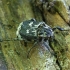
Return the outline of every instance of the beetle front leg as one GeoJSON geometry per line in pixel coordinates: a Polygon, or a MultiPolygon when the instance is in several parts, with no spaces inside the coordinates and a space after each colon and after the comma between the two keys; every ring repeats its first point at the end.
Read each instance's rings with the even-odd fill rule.
{"type": "Polygon", "coordinates": [[[52,29],[53,31],[57,29],[61,31],[65,31],[65,29],[59,26],[58,26],[56,27],[55,27],[52,29]]]}
{"type": "Polygon", "coordinates": [[[57,29],[61,31],[70,31],[70,27],[69,29],[65,29],[59,26],[52,28],[53,32],[54,31],[57,29]]]}

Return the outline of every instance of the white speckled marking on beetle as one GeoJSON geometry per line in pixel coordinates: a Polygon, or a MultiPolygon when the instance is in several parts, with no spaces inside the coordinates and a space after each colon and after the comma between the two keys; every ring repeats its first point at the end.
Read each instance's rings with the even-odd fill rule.
{"type": "Polygon", "coordinates": [[[18,27],[16,33],[16,34],[19,39],[19,40],[23,40],[21,37],[20,33],[19,32],[21,29],[22,24],[23,26],[23,22],[21,22],[18,27]]]}
{"type": "Polygon", "coordinates": [[[32,27],[33,22],[30,22],[29,26],[32,27]]]}
{"type": "Polygon", "coordinates": [[[38,25],[33,25],[38,28],[39,25],[44,24],[41,22],[40,21],[38,25]]]}
{"type": "Polygon", "coordinates": [[[27,28],[26,33],[29,33],[29,30],[27,28]]]}
{"type": "Polygon", "coordinates": [[[34,31],[32,31],[36,37],[37,34],[35,29],[34,31]]]}

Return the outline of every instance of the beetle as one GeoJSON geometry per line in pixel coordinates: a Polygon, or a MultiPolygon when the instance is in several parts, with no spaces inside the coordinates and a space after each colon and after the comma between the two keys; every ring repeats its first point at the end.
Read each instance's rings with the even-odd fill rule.
{"type": "MultiPolygon", "coordinates": [[[[33,18],[32,19],[21,22],[18,27],[16,33],[17,37],[19,40],[23,40],[24,42],[24,44],[27,44],[27,42],[31,42],[34,41],[34,43],[30,50],[28,51],[28,55],[27,55],[29,58],[29,54],[33,47],[35,47],[36,44],[40,42],[42,42],[42,44],[44,44],[47,48],[50,53],[52,53],[51,49],[49,45],[49,42],[52,41],[53,41],[54,35],[54,30],[59,29],[61,31],[65,30],[64,29],[60,27],[56,27],[52,28],[44,22],[42,20],[41,22],[37,21],[33,18]]],[[[25,45],[25,46],[26,46],[27,45],[25,45]]]]}

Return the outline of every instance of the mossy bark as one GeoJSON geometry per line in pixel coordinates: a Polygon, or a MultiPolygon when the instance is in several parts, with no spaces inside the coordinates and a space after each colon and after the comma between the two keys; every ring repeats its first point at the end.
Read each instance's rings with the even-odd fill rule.
{"type": "MultiPolygon", "coordinates": [[[[70,59],[67,54],[67,53],[69,54],[68,50],[69,48],[67,44],[66,45],[66,40],[68,43],[68,39],[66,39],[70,37],[65,36],[66,32],[62,32],[58,30],[56,30],[55,33],[55,38],[53,42],[51,44],[52,49],[53,49],[56,54],[55,56],[51,55],[47,50],[46,48],[41,46],[41,44],[36,45],[36,47],[34,47],[34,48],[30,53],[30,59],[27,58],[27,54],[29,49],[30,49],[33,44],[34,43],[28,43],[28,47],[25,47],[23,43],[22,41],[22,43],[19,41],[5,41],[1,42],[1,45],[2,51],[4,55],[8,66],[8,70],[52,70],[50,69],[56,70],[56,69],[60,70],[60,67],[61,65],[62,69],[63,70],[68,70],[68,63],[65,62],[68,62],[67,59],[69,60],[70,59]],[[48,63],[49,65],[47,68],[48,63]],[[55,61],[58,60],[58,62],[55,61]],[[60,65],[59,67],[59,63],[60,65]],[[49,61],[50,60],[52,61],[49,61]]],[[[38,3],[37,5],[34,1],[33,3],[34,0],[19,0],[21,1],[17,0],[18,1],[14,0],[1,0],[0,3],[0,38],[3,39],[10,39],[8,38],[12,39],[16,38],[16,30],[20,22],[31,19],[31,18],[35,18],[38,21],[45,21],[48,25],[52,27],[59,26],[63,27],[64,28],[68,28],[69,26],[67,24],[68,20],[68,16],[67,16],[65,8],[61,1],[58,1],[58,3],[54,5],[58,8],[58,10],[64,17],[66,21],[66,22],[65,22],[59,14],[57,11],[55,14],[52,14],[46,10],[45,5],[46,5],[45,2],[42,6],[40,2],[36,2],[38,3]]]]}
{"type": "MultiPolygon", "coordinates": [[[[52,11],[48,11],[47,9],[47,5],[46,7],[47,3],[48,2],[42,3],[37,3],[40,2],[40,0],[38,0],[38,2],[36,2],[36,6],[40,9],[39,10],[43,12],[43,17],[46,23],[52,27],[60,26],[61,27],[65,28],[69,28],[69,24],[68,26],[69,23],[70,25],[68,16],[67,11],[63,3],[61,2],[63,1],[55,1],[55,4],[53,1],[54,5],[54,7],[53,9],[53,7],[52,5],[51,10],[52,11]],[[53,10],[55,11],[54,13],[53,14],[53,10]],[[55,9],[55,10],[54,9],[54,8],[56,8],[55,9]]],[[[55,57],[57,58],[58,62],[57,63],[61,65],[62,69],[61,67],[61,70],[66,70],[67,69],[68,70],[69,68],[68,62],[69,58],[68,56],[67,58],[67,52],[69,51],[68,46],[68,44],[66,42],[67,39],[64,38],[66,38],[66,34],[68,34],[68,32],[64,32],[57,30],[53,33],[55,33],[55,38],[53,42],[51,43],[51,47],[52,47],[56,54],[55,57]]]]}

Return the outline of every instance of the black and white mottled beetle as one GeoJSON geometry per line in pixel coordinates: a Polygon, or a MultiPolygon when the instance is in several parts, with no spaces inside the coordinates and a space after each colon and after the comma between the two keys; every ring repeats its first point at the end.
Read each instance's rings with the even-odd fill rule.
{"type": "Polygon", "coordinates": [[[34,43],[32,47],[29,51],[27,56],[29,56],[29,54],[31,50],[38,42],[42,41],[42,43],[46,46],[48,50],[49,50],[52,54],[51,49],[49,45],[49,39],[51,39],[52,40],[54,36],[54,31],[56,28],[62,31],[65,30],[59,27],[53,28],[53,29],[49,26],[46,24],[44,23],[46,22],[39,22],[34,19],[31,19],[20,23],[17,29],[16,34],[19,40],[24,40],[25,43],[29,42],[30,40],[30,42],[33,41],[34,41],[34,43]]]}

